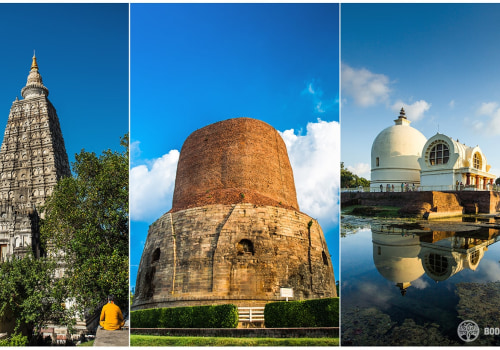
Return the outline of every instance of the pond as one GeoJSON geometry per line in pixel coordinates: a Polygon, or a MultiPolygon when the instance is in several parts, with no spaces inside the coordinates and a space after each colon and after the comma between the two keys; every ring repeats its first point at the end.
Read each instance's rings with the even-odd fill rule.
{"type": "Polygon", "coordinates": [[[401,220],[390,220],[386,221],[347,216],[342,217],[341,263],[341,345],[462,345],[500,345],[500,264],[500,220],[493,218],[478,219],[471,218],[436,221],[409,222],[401,220]],[[480,331],[469,337],[470,342],[464,342],[465,336],[456,331],[464,320],[476,322],[480,331]],[[497,335],[485,335],[485,328],[496,328],[497,335]]]}

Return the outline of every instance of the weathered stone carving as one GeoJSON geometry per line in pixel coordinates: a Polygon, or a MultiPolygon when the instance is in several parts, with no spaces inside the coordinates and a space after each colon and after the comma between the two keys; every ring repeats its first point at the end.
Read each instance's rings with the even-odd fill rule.
{"type": "Polygon", "coordinates": [[[39,234],[38,229],[38,217],[37,208],[44,203],[49,192],[44,189],[53,187],[61,177],[71,175],[69,163],[56,110],[48,99],[48,90],[43,84],[35,57],[34,56],[27,83],[21,93],[24,99],[14,101],[9,115],[2,145],[0,149],[0,175],[3,180],[0,184],[0,192],[2,196],[0,203],[2,214],[0,218],[0,244],[2,251],[0,259],[4,260],[14,256],[25,254],[30,244],[38,255],[37,247],[39,234]],[[14,237],[20,237],[17,244],[14,237]],[[33,129],[41,130],[33,133],[33,129]]]}

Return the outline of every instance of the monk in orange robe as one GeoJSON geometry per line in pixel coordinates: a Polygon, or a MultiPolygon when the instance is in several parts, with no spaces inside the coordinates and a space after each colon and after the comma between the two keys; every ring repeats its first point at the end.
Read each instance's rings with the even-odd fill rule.
{"type": "Polygon", "coordinates": [[[122,313],[119,307],[114,304],[114,298],[111,294],[108,298],[108,303],[103,306],[100,317],[100,325],[106,330],[117,330],[124,326],[124,321],[122,313]]]}

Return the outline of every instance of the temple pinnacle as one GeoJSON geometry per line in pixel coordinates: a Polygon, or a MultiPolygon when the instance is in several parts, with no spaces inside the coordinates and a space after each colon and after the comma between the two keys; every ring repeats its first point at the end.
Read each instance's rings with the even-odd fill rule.
{"type": "Polygon", "coordinates": [[[38,70],[38,67],[36,59],[35,50],[34,53],[32,60],[31,70],[35,70],[34,69],[38,70]]]}
{"type": "Polygon", "coordinates": [[[27,98],[43,96],[48,96],[48,90],[43,84],[42,78],[39,72],[39,69],[37,63],[35,52],[34,53],[32,60],[31,68],[29,73],[26,85],[21,91],[22,98],[27,98]]]}

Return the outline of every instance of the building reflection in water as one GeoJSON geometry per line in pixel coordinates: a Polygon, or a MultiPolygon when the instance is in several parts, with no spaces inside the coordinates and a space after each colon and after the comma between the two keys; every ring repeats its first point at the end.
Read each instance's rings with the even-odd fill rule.
{"type": "Polygon", "coordinates": [[[425,274],[436,282],[443,281],[465,269],[476,270],[488,246],[500,240],[499,229],[483,228],[478,230],[463,232],[435,231],[415,225],[381,225],[372,225],[373,258],[376,269],[386,279],[394,282],[404,296],[411,284],[425,274]]]}

